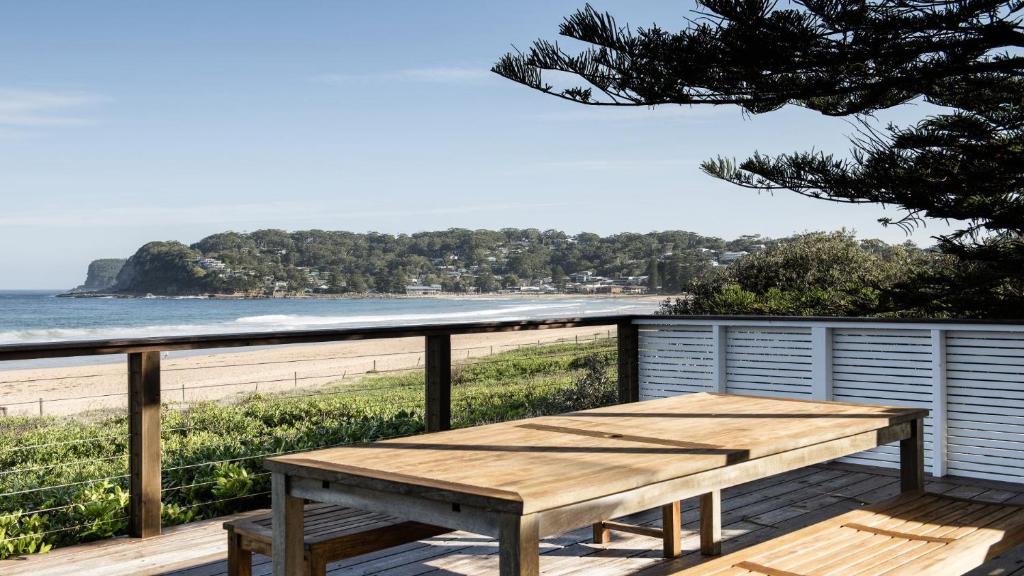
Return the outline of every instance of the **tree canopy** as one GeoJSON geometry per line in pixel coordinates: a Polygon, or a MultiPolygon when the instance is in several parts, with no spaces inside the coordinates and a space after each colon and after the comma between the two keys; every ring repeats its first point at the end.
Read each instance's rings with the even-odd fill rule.
{"type": "Polygon", "coordinates": [[[189,246],[174,242],[156,242],[143,245],[124,267],[113,290],[132,293],[177,294],[231,293],[262,294],[268,291],[299,292],[310,290],[333,293],[402,292],[408,283],[440,284],[445,292],[490,291],[525,283],[564,286],[570,273],[586,271],[609,278],[638,277],[662,265],[679,273],[687,266],[674,267],[650,255],[683,254],[705,265],[713,251],[744,249],[751,237],[730,241],[685,231],[664,231],[641,234],[625,233],[603,236],[587,232],[571,236],[561,231],[507,228],[500,230],[453,229],[393,235],[374,232],[257,230],[249,233],[227,232],[211,235],[189,246]]]}
{"type": "MultiPolygon", "coordinates": [[[[715,177],[756,190],[789,190],[808,197],[849,204],[873,203],[900,208],[902,216],[881,221],[910,230],[930,218],[958,222],[956,230],[936,237],[944,252],[970,262],[968,275],[927,280],[938,297],[956,300],[958,287],[968,282],[977,294],[1000,293],[990,306],[975,302],[969,314],[996,315],[1019,309],[1024,300],[1024,108],[1022,0],[891,0],[840,2],[829,0],[698,0],[699,11],[679,32],[658,27],[632,28],[588,6],[566,17],[559,31],[564,36],[590,45],[579,52],[568,52],[557,43],[541,39],[524,51],[507,54],[494,65],[493,72],[542,92],[582,104],[599,106],[736,105],[756,115],[793,104],[831,116],[853,116],[860,127],[851,138],[852,152],[844,157],[809,151],[773,156],[756,153],[740,163],[722,156],[705,162],[702,170],[715,177]],[[923,102],[929,114],[913,125],[877,127],[870,114],[910,102],[923,102]],[[559,89],[545,80],[550,71],[579,81],[559,89]]],[[[951,266],[948,273],[958,276],[965,270],[951,266]]]]}
{"type": "Polygon", "coordinates": [[[895,286],[934,264],[934,259],[926,253],[911,247],[894,246],[876,241],[859,241],[850,233],[842,231],[831,233],[812,233],[799,235],[770,244],[765,250],[747,255],[720,271],[697,278],[688,285],[688,296],[665,302],[662,312],[680,314],[738,314],[848,316],[900,316],[920,313],[919,309],[906,309],[886,298],[895,286]]]}

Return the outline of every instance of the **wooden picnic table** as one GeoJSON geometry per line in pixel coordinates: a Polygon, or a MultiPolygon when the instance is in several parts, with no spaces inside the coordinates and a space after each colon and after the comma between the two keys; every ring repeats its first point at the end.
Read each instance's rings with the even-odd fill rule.
{"type": "Polygon", "coordinates": [[[718,394],[700,393],[589,410],[275,457],[265,461],[271,473],[274,521],[273,564],[275,576],[302,575],[303,499],[343,505],[498,538],[501,576],[539,574],[539,539],[594,524],[597,539],[608,529],[630,529],[609,519],[662,506],[666,556],[680,554],[679,499],[701,496],[701,549],[710,555],[720,552],[720,489],[840,457],[900,440],[902,489],[906,491],[923,488],[923,409],[718,394]]]}

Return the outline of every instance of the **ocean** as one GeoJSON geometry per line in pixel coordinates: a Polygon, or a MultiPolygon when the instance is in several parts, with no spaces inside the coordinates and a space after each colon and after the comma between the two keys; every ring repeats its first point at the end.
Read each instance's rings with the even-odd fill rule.
{"type": "Polygon", "coordinates": [[[452,298],[268,299],[134,298],[58,298],[55,291],[0,291],[0,344],[73,340],[252,332],[394,325],[573,317],[612,314],[651,313],[658,307],[651,299],[619,297],[609,298],[546,296],[522,297],[511,296],[452,298]]]}

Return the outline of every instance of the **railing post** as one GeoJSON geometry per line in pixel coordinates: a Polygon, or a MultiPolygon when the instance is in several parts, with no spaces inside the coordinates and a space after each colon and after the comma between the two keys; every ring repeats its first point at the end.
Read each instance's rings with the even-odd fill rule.
{"type": "Polygon", "coordinates": [[[617,324],[618,377],[618,394],[620,403],[636,402],[640,400],[639,367],[639,329],[630,319],[617,324]]]}
{"type": "Polygon", "coordinates": [[[947,376],[945,331],[940,329],[931,329],[931,370],[933,391],[931,411],[933,439],[933,460],[931,464],[932,476],[941,477],[946,475],[948,422],[947,413],[947,376]]]}
{"type": "Polygon", "coordinates": [[[712,380],[713,392],[723,393],[727,392],[728,377],[727,370],[727,327],[722,324],[716,324],[712,326],[712,352],[713,356],[712,380]]]}
{"type": "Polygon", "coordinates": [[[451,339],[449,334],[426,336],[425,361],[425,431],[432,432],[451,429],[451,339]]]}
{"type": "Polygon", "coordinates": [[[161,410],[160,387],[160,352],[128,353],[129,451],[130,502],[129,515],[129,532],[131,536],[144,538],[159,535],[161,531],[161,447],[160,414],[161,410]]]}
{"type": "Polygon", "coordinates": [[[832,328],[825,326],[813,326],[811,330],[812,378],[812,397],[817,400],[832,400],[833,370],[832,366],[833,356],[832,328]]]}

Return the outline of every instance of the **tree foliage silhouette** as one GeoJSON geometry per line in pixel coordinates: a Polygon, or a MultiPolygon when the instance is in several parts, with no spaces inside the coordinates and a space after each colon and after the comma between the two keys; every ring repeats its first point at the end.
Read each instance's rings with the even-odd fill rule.
{"type": "Polygon", "coordinates": [[[493,66],[493,72],[540,91],[581,104],[597,106],[736,105],[755,115],[793,104],[831,116],[851,116],[859,127],[851,138],[852,151],[846,158],[815,151],[769,156],[756,152],[741,162],[721,157],[703,162],[702,169],[712,176],[758,191],[790,190],[801,195],[840,203],[885,205],[899,208],[901,216],[880,221],[909,231],[933,218],[957,222],[953,232],[935,237],[943,251],[966,261],[964,265],[944,268],[921,280],[937,300],[948,299],[935,309],[946,315],[1019,315],[1024,298],[1024,96],[1024,30],[1020,24],[1024,0],[881,0],[877,1],[797,0],[784,4],[771,0],[697,0],[699,9],[680,31],[625,26],[589,5],[564,19],[559,33],[590,46],[572,53],[555,42],[539,39],[529,49],[506,54],[493,66]],[[914,125],[877,127],[870,120],[871,113],[912,102],[925,102],[930,113],[914,125]],[[972,303],[970,313],[948,304],[966,284],[978,295],[987,295],[987,303],[972,303]],[[572,78],[575,84],[559,89],[545,81],[551,71],[572,78]]]}

